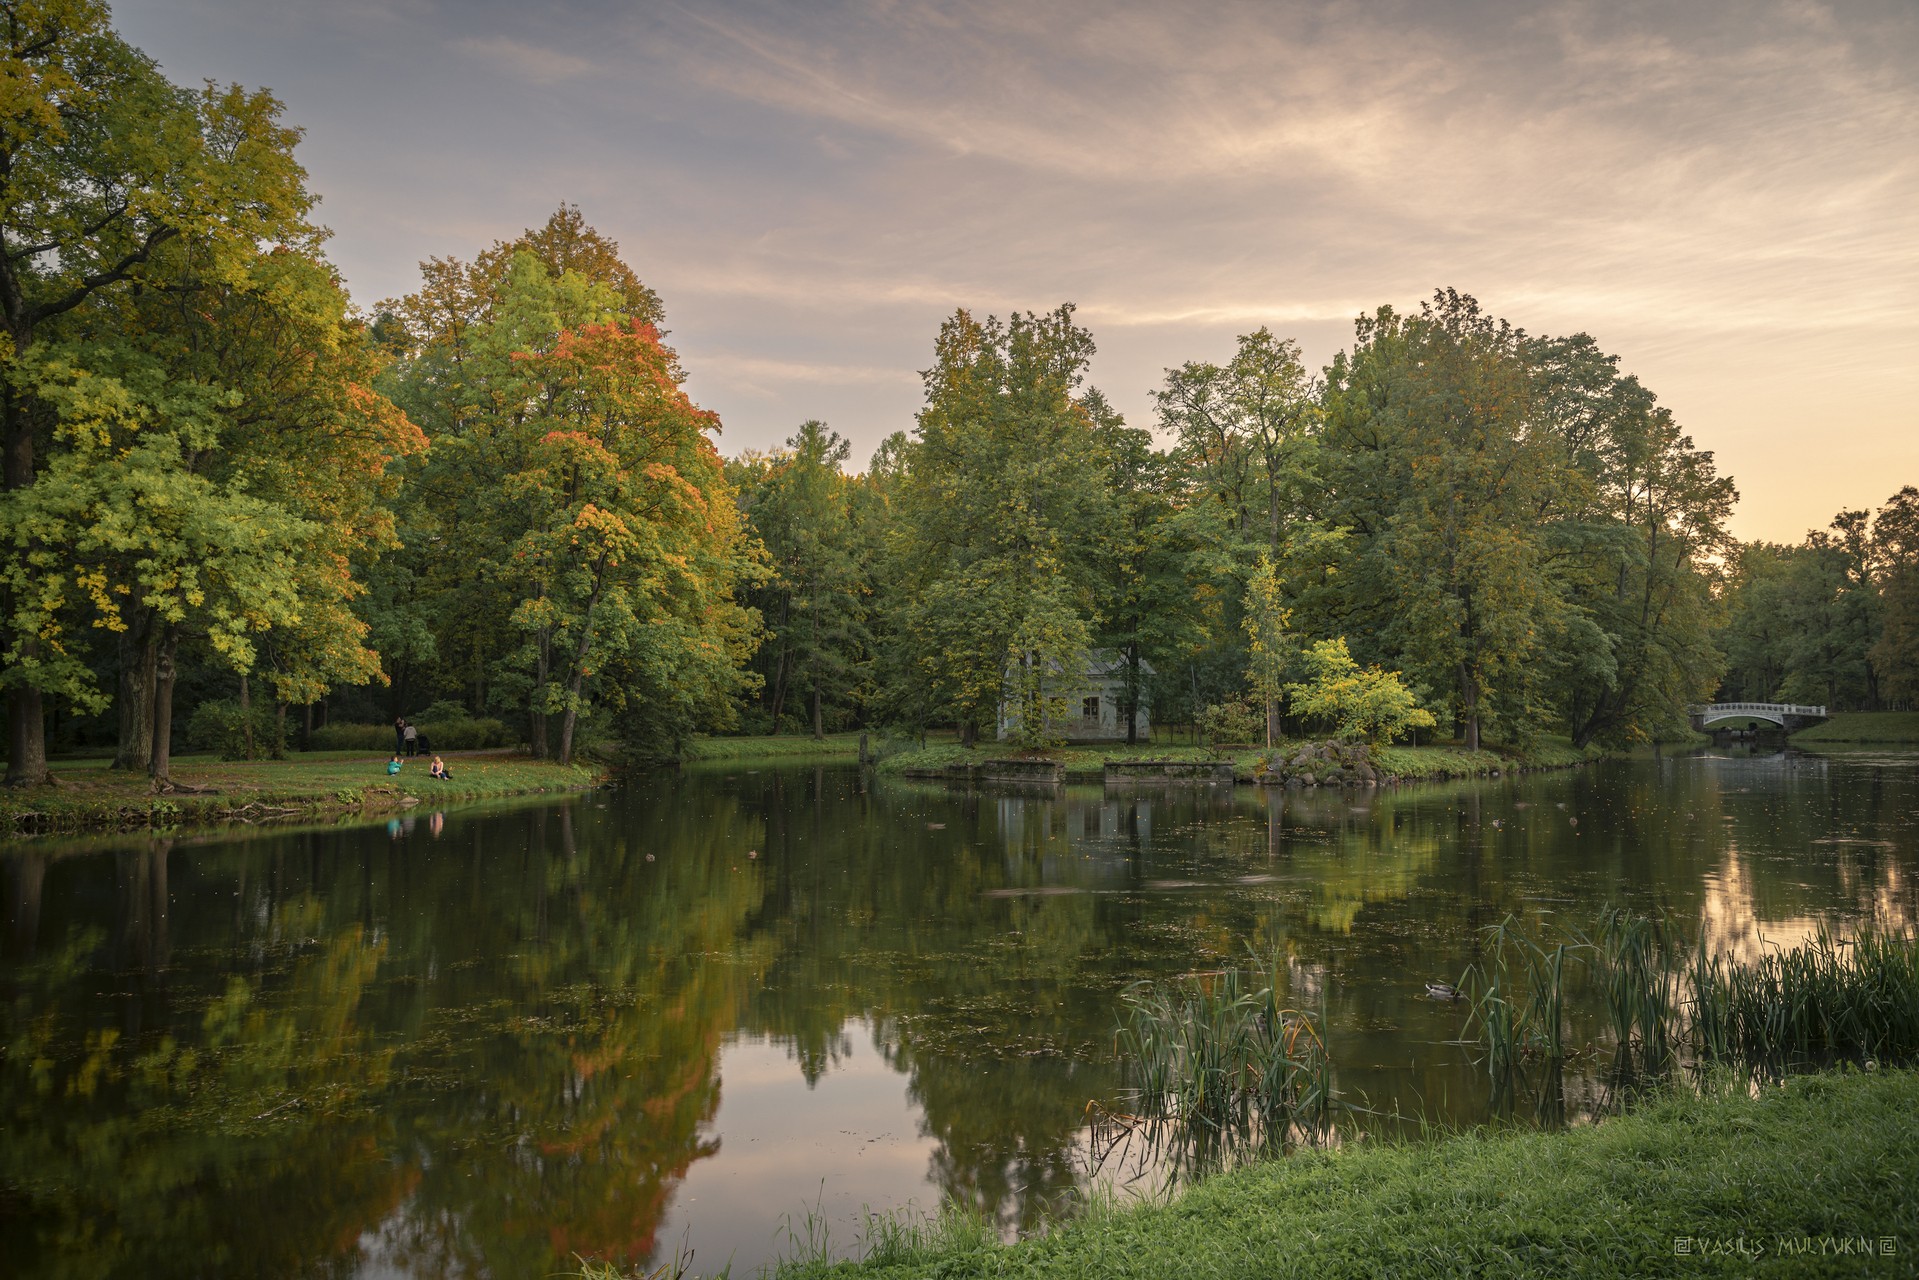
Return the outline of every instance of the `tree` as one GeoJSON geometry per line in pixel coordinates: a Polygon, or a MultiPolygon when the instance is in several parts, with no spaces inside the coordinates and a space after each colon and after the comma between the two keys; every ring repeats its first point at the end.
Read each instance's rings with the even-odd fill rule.
{"type": "MultiPolygon", "coordinates": [[[[312,202],[291,152],[296,133],[278,123],[279,105],[270,95],[210,86],[197,94],[176,87],[110,29],[106,7],[92,0],[51,0],[35,5],[9,5],[0,75],[12,88],[0,105],[0,322],[6,355],[27,370],[35,347],[100,299],[147,287],[162,248],[189,246],[197,274],[214,279],[240,279],[261,244],[313,245],[319,234],[305,221],[312,202]]],[[[42,695],[72,676],[71,654],[43,653],[41,636],[24,626],[39,610],[15,585],[4,603],[5,684],[9,697],[9,783],[36,783],[47,778],[42,695]]],[[[28,560],[58,543],[27,523],[30,503],[20,496],[36,484],[56,429],[56,413],[36,399],[32,376],[14,375],[0,384],[0,489],[12,507],[9,581],[22,582],[28,560]]]]}
{"type": "MultiPolygon", "coordinates": [[[[1153,448],[1150,432],[1126,426],[1094,391],[1083,397],[1096,426],[1105,472],[1105,501],[1095,529],[1091,558],[1095,567],[1096,642],[1116,654],[1120,675],[1120,713],[1126,724],[1128,745],[1136,744],[1139,706],[1148,692],[1147,661],[1175,671],[1207,643],[1207,606],[1224,595],[1234,573],[1221,505],[1195,493],[1176,459],[1153,448]]],[[[1162,694],[1178,688],[1180,681],[1168,680],[1159,687],[1162,694]]],[[[1157,697],[1162,708],[1170,699],[1157,697]]]]}
{"type": "Polygon", "coordinates": [[[1548,562],[1566,589],[1567,608],[1552,639],[1547,663],[1568,730],[1581,748],[1596,739],[1623,745],[1680,722],[1686,705],[1711,697],[1725,667],[1715,636],[1718,626],[1717,565],[1733,544],[1724,526],[1737,496],[1731,479],[1717,475],[1712,453],[1699,450],[1637,379],[1618,374],[1616,357],[1603,355],[1589,336],[1533,341],[1526,352],[1534,389],[1533,420],[1561,441],[1569,479],[1550,493],[1556,506],[1538,513],[1549,534],[1548,562]]]}
{"type": "Polygon", "coordinates": [[[1869,655],[1886,699],[1910,705],[1919,704],[1919,490],[1909,484],[1892,496],[1876,515],[1872,527],[1873,572],[1881,594],[1881,632],[1869,655]]]}
{"type": "Polygon", "coordinates": [[[119,636],[120,767],[147,769],[161,785],[168,783],[172,674],[181,642],[196,643],[240,677],[243,703],[267,634],[273,634],[271,680],[278,699],[310,699],[335,680],[356,683],[378,674],[377,657],[365,647],[366,627],[352,613],[356,562],[391,543],[389,461],[423,445],[413,425],[368,387],[376,362],[329,269],[289,249],[260,254],[244,276],[226,282],[198,276],[169,245],[157,254],[149,289],[93,309],[63,339],[42,341],[15,369],[21,384],[55,416],[54,448],[34,487],[13,496],[0,521],[20,555],[10,562],[16,625],[42,639],[41,662],[58,654],[63,668],[38,672],[42,682],[94,706],[105,702],[83,657],[86,635],[100,631],[119,636]]]}
{"type": "Polygon", "coordinates": [[[1350,656],[1344,637],[1315,643],[1302,658],[1312,679],[1285,687],[1296,715],[1333,722],[1337,736],[1375,741],[1436,724],[1432,713],[1418,706],[1414,693],[1406,688],[1399,674],[1374,667],[1361,668],[1350,656]]]}
{"type": "MultiPolygon", "coordinates": [[[[522,469],[506,479],[505,492],[526,516],[511,553],[522,598],[511,619],[535,661],[534,706],[561,719],[557,758],[570,763],[578,719],[593,706],[587,681],[610,668],[630,682],[639,668],[703,666],[735,673],[753,626],[732,601],[736,579],[747,569],[739,515],[708,430],[718,425],[715,415],[697,408],[678,385],[674,360],[651,325],[631,320],[562,331],[551,350],[524,359],[535,380],[552,391],[538,421],[545,429],[522,469]]],[[[621,680],[601,680],[600,700],[625,710],[631,695],[621,680]]]]}
{"type": "Polygon", "coordinates": [[[1263,541],[1269,553],[1277,555],[1287,522],[1296,516],[1310,479],[1315,427],[1320,411],[1319,387],[1302,365],[1298,345],[1263,328],[1239,337],[1234,358],[1224,366],[1194,361],[1167,372],[1164,389],[1155,394],[1162,426],[1176,434],[1182,458],[1199,473],[1202,485],[1229,510],[1232,527],[1242,540],[1263,541]]]}
{"type": "Polygon", "coordinates": [[[856,512],[862,485],[841,470],[851,447],[821,422],[809,420],[787,441],[784,452],[742,466],[742,499],[749,521],[766,548],[774,573],[759,590],[761,614],[768,624],[768,642],[762,649],[767,703],[775,733],[779,729],[788,692],[798,687],[809,698],[812,735],[822,738],[826,703],[849,702],[871,642],[866,625],[870,550],[856,512]]]}
{"type": "Polygon", "coordinates": [[[1304,630],[1365,635],[1370,650],[1433,689],[1445,689],[1468,748],[1477,748],[1487,720],[1523,739],[1541,714],[1538,657],[1545,638],[1563,626],[1563,589],[1549,572],[1545,519],[1560,508],[1556,494],[1567,479],[1563,456],[1548,433],[1529,430],[1533,398],[1521,332],[1484,314],[1472,298],[1445,289],[1411,318],[1383,309],[1358,323],[1354,351],[1338,355],[1329,371],[1323,457],[1329,495],[1324,522],[1349,536],[1318,543],[1331,556],[1301,593],[1304,630]]]}
{"type": "Polygon", "coordinates": [[[1093,570],[1087,559],[1104,498],[1097,429],[1085,398],[1076,394],[1093,350],[1091,335],[1073,323],[1071,305],[1043,315],[1015,313],[1006,324],[957,312],[940,329],[934,367],[924,373],[926,399],[898,481],[895,583],[904,607],[897,642],[905,652],[893,670],[917,689],[895,693],[896,706],[924,699],[925,713],[951,717],[968,745],[997,715],[1013,665],[1043,680],[1047,670],[1077,671],[1091,638],[1093,570]]]}
{"type": "Polygon", "coordinates": [[[1254,695],[1263,701],[1266,745],[1271,748],[1277,736],[1278,701],[1286,688],[1285,678],[1298,658],[1297,646],[1287,629],[1291,613],[1282,603],[1280,579],[1270,554],[1262,550],[1257,566],[1248,581],[1243,624],[1250,648],[1249,679],[1254,695]]]}

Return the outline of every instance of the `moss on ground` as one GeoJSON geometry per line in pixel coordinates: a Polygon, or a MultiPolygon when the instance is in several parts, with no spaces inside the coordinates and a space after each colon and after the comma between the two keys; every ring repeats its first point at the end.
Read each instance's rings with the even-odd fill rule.
{"type": "Polygon", "coordinates": [[[345,813],[379,814],[423,804],[587,790],[604,776],[598,768],[580,764],[565,766],[520,755],[443,753],[453,778],[445,783],[428,778],[426,758],[408,760],[399,776],[386,775],[387,757],[341,752],[295,754],[278,761],[228,762],[206,757],[178,757],[171,772],[182,789],[155,795],[146,776],[108,770],[100,760],[55,763],[56,786],[0,791],[0,835],[203,826],[233,822],[294,821],[345,813]]]}
{"type": "Polygon", "coordinates": [[[1919,1239],[1919,1073],[1881,1072],[1801,1076],[1758,1096],[1672,1096],[1600,1124],[1564,1132],[1486,1132],[1399,1145],[1354,1145],[1334,1153],[1297,1155],[1216,1177],[1167,1204],[1133,1208],[1104,1206],[1037,1239],[1004,1246],[959,1222],[874,1232],[863,1264],[788,1263],[780,1279],[909,1280],[919,1277],[1245,1277],[1610,1277],[1730,1275],[1912,1276],[1919,1239]]]}

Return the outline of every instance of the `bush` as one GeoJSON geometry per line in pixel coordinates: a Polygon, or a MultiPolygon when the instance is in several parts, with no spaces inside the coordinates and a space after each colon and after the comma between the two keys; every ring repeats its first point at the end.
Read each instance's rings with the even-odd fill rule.
{"type": "Polygon", "coordinates": [[[203,702],[195,709],[186,726],[187,743],[193,748],[217,752],[222,759],[281,758],[285,754],[284,725],[273,706],[255,703],[244,716],[237,700],[220,699],[203,702]],[[249,719],[252,725],[253,751],[250,758],[247,748],[247,728],[249,719]]]}
{"type": "Polygon", "coordinates": [[[1254,743],[1264,739],[1263,710],[1244,700],[1233,700],[1205,708],[1198,717],[1198,727],[1203,737],[1213,745],[1254,743]]]}
{"type": "Polygon", "coordinates": [[[515,735],[511,733],[503,721],[496,718],[471,716],[456,704],[436,703],[414,720],[423,736],[429,740],[433,750],[474,750],[514,745],[515,735]]]}

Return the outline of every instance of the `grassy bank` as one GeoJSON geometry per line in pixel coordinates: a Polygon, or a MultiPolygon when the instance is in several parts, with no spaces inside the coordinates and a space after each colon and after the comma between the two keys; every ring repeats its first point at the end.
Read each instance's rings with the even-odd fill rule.
{"type": "MultiPolygon", "coordinates": [[[[1374,749],[1374,762],[1396,779],[1403,781],[1481,776],[1516,770],[1565,767],[1585,762],[1602,754],[1596,749],[1581,751],[1562,738],[1542,738],[1528,752],[1468,751],[1456,746],[1382,747],[1374,749]]],[[[1094,780],[1100,777],[1107,760],[1190,760],[1231,759],[1240,782],[1254,782],[1256,762],[1268,753],[1265,748],[1233,749],[1216,755],[1211,750],[1188,745],[1140,744],[1132,747],[1123,744],[1072,745],[1047,752],[1047,757],[1065,763],[1069,778],[1094,780]]],[[[1017,754],[1007,743],[983,743],[970,749],[948,740],[886,756],[878,766],[880,772],[894,774],[938,770],[953,764],[970,763],[1017,754]]]]}
{"type": "Polygon", "coordinates": [[[427,777],[425,758],[409,760],[399,776],[386,776],[386,757],[344,752],[297,754],[279,761],[227,762],[207,757],[177,758],[171,773],[182,789],[154,795],[145,775],[109,771],[102,761],[59,763],[53,768],[57,786],[0,792],[0,835],[214,825],[233,822],[295,821],[348,813],[380,814],[421,804],[583,790],[600,781],[600,770],[582,764],[569,766],[508,754],[444,755],[453,779],[441,783],[427,777]]]}
{"type": "Polygon", "coordinates": [[[1482,1276],[1911,1275],[1919,1242],[1919,1177],[1911,1153],[1919,1139],[1919,1074],[1883,1071],[1803,1076],[1753,1096],[1674,1096],[1594,1126],[1563,1132],[1476,1133],[1431,1141],[1302,1154],[1220,1175],[1165,1205],[1099,1209],[1038,1239],[1002,1246],[977,1225],[954,1219],[919,1227],[881,1220],[860,1244],[864,1263],[791,1262],[779,1272],[782,1280],[935,1277],[1263,1277],[1482,1276]],[[1878,1253],[1888,1237],[1897,1253],[1878,1253]]]}
{"type": "MultiPolygon", "coordinates": [[[[779,760],[788,764],[812,760],[842,762],[857,759],[861,734],[856,733],[827,734],[821,741],[801,734],[771,736],[696,737],[689,745],[684,758],[687,762],[779,760]]],[[[875,743],[879,740],[875,735],[868,740],[875,743]]]]}
{"type": "Polygon", "coordinates": [[[1919,744],[1919,711],[1899,712],[1838,712],[1820,724],[1791,735],[1790,742],[1800,746],[1814,746],[1824,743],[1854,743],[1919,744]]]}

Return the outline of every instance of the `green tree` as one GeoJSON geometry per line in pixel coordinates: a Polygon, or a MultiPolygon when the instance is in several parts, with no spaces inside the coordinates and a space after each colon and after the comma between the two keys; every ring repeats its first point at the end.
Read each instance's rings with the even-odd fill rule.
{"type": "Polygon", "coordinates": [[[1297,517],[1311,481],[1316,425],[1321,409],[1319,387],[1303,366],[1297,344],[1263,329],[1239,337],[1235,355],[1225,366],[1193,361],[1167,372],[1164,388],[1155,394],[1161,426],[1176,435],[1180,456],[1198,473],[1201,485],[1228,510],[1231,526],[1241,539],[1264,543],[1268,552],[1277,556],[1288,522],[1297,517]]]}
{"type": "Polygon", "coordinates": [[[1329,370],[1323,458],[1329,502],[1322,519],[1348,536],[1314,543],[1316,564],[1297,565],[1302,629],[1362,636],[1368,653],[1406,671],[1427,689],[1442,690],[1469,747],[1476,748],[1488,720],[1515,738],[1530,734],[1543,712],[1539,663],[1543,643],[1564,624],[1564,589],[1549,570],[1547,524],[1561,510],[1559,494],[1568,479],[1563,453],[1549,433],[1530,430],[1533,395],[1521,332],[1484,314],[1473,299],[1446,289],[1410,318],[1385,308],[1358,323],[1355,348],[1338,356],[1329,370]]]}
{"type": "Polygon", "coordinates": [[[1292,612],[1283,604],[1281,580],[1270,554],[1263,550],[1247,585],[1243,626],[1250,646],[1249,681],[1254,695],[1264,703],[1265,743],[1270,748],[1277,738],[1278,701],[1287,688],[1286,677],[1299,658],[1297,645],[1288,628],[1292,612]]]}
{"type": "Polygon", "coordinates": [[[1881,594],[1881,631],[1869,655],[1885,698],[1909,707],[1919,703],[1919,488],[1908,485],[1892,496],[1876,514],[1872,528],[1873,572],[1881,594]]]}
{"type": "Polygon", "coordinates": [[[1343,637],[1315,643],[1302,658],[1311,679],[1285,686],[1294,712],[1304,717],[1332,722],[1336,735],[1375,742],[1436,723],[1430,712],[1418,706],[1414,693],[1406,688],[1399,674],[1374,667],[1361,668],[1352,658],[1343,637]]]}
{"type": "Polygon", "coordinates": [[[9,783],[35,783],[46,777],[43,695],[51,690],[86,699],[74,652],[32,629],[46,611],[29,598],[35,589],[27,562],[56,543],[52,530],[35,529],[24,494],[37,484],[61,420],[36,394],[54,361],[33,361],[35,347],[57,336],[101,299],[169,285],[156,262],[165,248],[190,253],[196,277],[232,282],[243,278],[262,243],[311,247],[319,234],[305,221],[312,202],[291,152],[296,133],[278,122],[279,105],[270,95],[212,86],[195,93],[174,86],[111,29],[106,5],[88,0],[7,5],[0,76],[11,88],[0,103],[0,326],[10,370],[0,386],[0,489],[9,505],[9,586],[4,606],[5,685],[9,696],[9,783]]]}
{"type": "Polygon", "coordinates": [[[753,529],[766,548],[774,574],[755,592],[768,632],[761,659],[767,709],[777,733],[789,694],[797,691],[809,701],[812,735],[823,738],[826,706],[851,704],[869,661],[870,637],[866,624],[871,564],[871,532],[860,519],[864,485],[842,471],[851,446],[822,423],[809,419],[787,442],[784,452],[740,466],[742,501],[753,529]]]}
{"type": "Polygon", "coordinates": [[[1534,387],[1532,419],[1560,440],[1569,466],[1566,481],[1549,493],[1554,505],[1539,512],[1549,533],[1548,564],[1566,588],[1567,606],[1546,658],[1562,715],[1577,746],[1597,739],[1621,745],[1679,725],[1687,704],[1708,699],[1721,680],[1725,662],[1718,646],[1717,566],[1732,546],[1725,524],[1737,495],[1731,479],[1717,475],[1712,453],[1699,450],[1637,379],[1619,374],[1616,358],[1604,354],[1584,333],[1571,338],[1534,341],[1526,352],[1534,387]]]}
{"type": "Polygon", "coordinates": [[[958,312],[942,326],[914,438],[905,450],[898,484],[895,583],[904,609],[897,635],[904,659],[893,666],[899,678],[920,683],[917,691],[896,695],[895,705],[921,704],[922,713],[949,717],[970,745],[981,726],[994,723],[1015,665],[1038,687],[1052,671],[1079,671],[1092,636],[1094,573],[1088,559],[1105,498],[1097,426],[1079,389],[1093,346],[1091,335],[1074,324],[1069,304],[1047,314],[1017,313],[1006,323],[958,312]]]}

